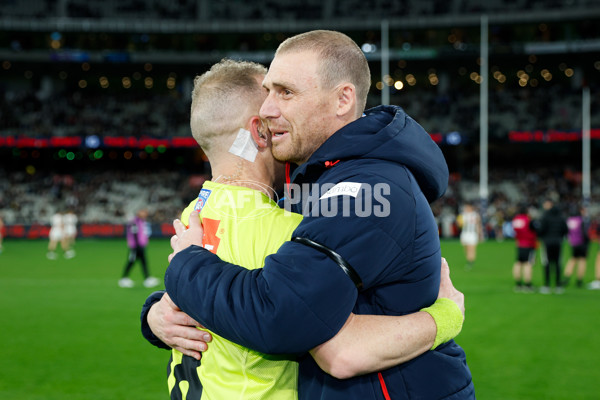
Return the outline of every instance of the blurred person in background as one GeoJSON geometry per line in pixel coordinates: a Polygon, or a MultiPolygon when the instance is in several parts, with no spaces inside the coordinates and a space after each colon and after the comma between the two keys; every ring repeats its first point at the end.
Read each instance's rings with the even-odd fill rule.
{"type": "Polygon", "coordinates": [[[65,258],[71,258],[75,257],[75,252],[74,247],[77,234],[77,225],[78,219],[75,213],[70,209],[63,215],[63,226],[64,232],[62,241],[64,241],[62,245],[65,250],[65,258]]]}
{"type": "Polygon", "coordinates": [[[473,268],[476,257],[476,252],[478,243],[484,241],[483,230],[480,214],[479,214],[472,203],[468,202],[463,205],[463,212],[458,215],[457,222],[461,230],[460,237],[460,241],[465,251],[466,263],[465,268],[469,270],[473,268]]]}
{"type": "Polygon", "coordinates": [[[515,282],[515,291],[520,292],[529,293],[533,292],[532,283],[532,272],[535,259],[537,244],[537,235],[533,228],[533,220],[527,206],[521,206],[517,215],[513,218],[512,223],[517,250],[516,261],[513,267],[513,275],[515,282]]]}
{"type": "Polygon", "coordinates": [[[57,259],[56,249],[57,249],[59,242],[64,253],[66,256],[66,251],[64,239],[64,226],[63,215],[62,211],[58,211],[53,214],[51,221],[51,227],[49,233],[49,242],[48,247],[47,258],[53,260],[57,259]]]}
{"type": "Polygon", "coordinates": [[[534,226],[537,233],[543,244],[542,261],[544,268],[544,284],[540,289],[540,293],[545,294],[551,293],[551,267],[555,277],[555,293],[560,294],[564,292],[561,279],[561,251],[564,238],[568,231],[565,217],[557,206],[555,206],[553,201],[549,199],[544,201],[543,206],[544,211],[540,219],[536,221],[534,226]]]}
{"type": "Polygon", "coordinates": [[[598,242],[598,249],[595,261],[595,279],[588,284],[588,289],[595,290],[600,290],[600,221],[597,221],[596,226],[596,239],[598,242]]]}
{"type": "Polygon", "coordinates": [[[1,254],[3,250],[3,246],[4,228],[4,222],[1,215],[0,216],[0,254],[1,254]]]}
{"type": "Polygon", "coordinates": [[[128,259],[125,265],[122,276],[118,283],[120,287],[129,288],[134,287],[134,282],[129,276],[134,263],[139,260],[141,264],[145,287],[156,287],[161,282],[157,278],[150,276],[145,251],[151,234],[150,227],[146,220],[148,216],[148,210],[144,208],[138,211],[133,219],[128,222],[126,232],[127,243],[129,250],[128,259]]]}
{"type": "Polygon", "coordinates": [[[567,234],[568,241],[572,252],[570,257],[566,264],[564,274],[563,287],[567,286],[576,266],[577,270],[576,286],[582,289],[587,265],[587,259],[589,243],[589,233],[590,222],[587,216],[586,210],[583,206],[573,210],[567,220],[568,233],[567,234]]]}

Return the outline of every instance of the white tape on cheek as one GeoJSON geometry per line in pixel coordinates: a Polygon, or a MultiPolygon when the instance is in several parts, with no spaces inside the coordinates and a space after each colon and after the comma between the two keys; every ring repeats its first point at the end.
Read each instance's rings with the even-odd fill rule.
{"type": "Polygon", "coordinates": [[[254,162],[258,151],[258,147],[252,138],[251,133],[247,130],[240,128],[238,132],[237,136],[229,150],[230,153],[243,158],[248,161],[254,162]]]}

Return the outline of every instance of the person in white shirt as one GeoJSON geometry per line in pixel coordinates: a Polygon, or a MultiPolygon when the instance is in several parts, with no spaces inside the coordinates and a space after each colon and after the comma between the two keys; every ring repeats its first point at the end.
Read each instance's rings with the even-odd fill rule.
{"type": "Polygon", "coordinates": [[[463,212],[459,215],[458,220],[459,227],[461,228],[460,241],[465,251],[466,261],[466,268],[470,269],[473,267],[476,257],[477,244],[481,241],[483,241],[483,230],[480,216],[471,203],[466,203],[464,206],[463,212]]]}
{"type": "Polygon", "coordinates": [[[78,219],[76,214],[72,210],[68,210],[63,216],[63,224],[64,232],[62,242],[62,246],[65,251],[65,258],[73,258],[75,254],[74,246],[77,234],[77,227],[78,219]]]}
{"type": "Polygon", "coordinates": [[[56,249],[60,242],[63,250],[65,250],[63,245],[64,233],[64,227],[63,214],[61,211],[57,211],[51,218],[51,227],[49,233],[49,242],[48,247],[47,258],[53,260],[57,259],[56,249]]]}

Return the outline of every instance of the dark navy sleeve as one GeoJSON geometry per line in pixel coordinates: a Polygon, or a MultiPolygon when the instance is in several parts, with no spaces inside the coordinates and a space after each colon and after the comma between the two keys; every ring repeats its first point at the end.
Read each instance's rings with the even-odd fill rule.
{"type": "Polygon", "coordinates": [[[339,331],[352,311],[357,297],[357,290],[352,282],[334,262],[322,253],[298,243],[286,242],[275,255],[268,256],[262,269],[249,270],[223,261],[215,255],[198,246],[191,246],[177,254],[172,260],[165,274],[165,286],[172,300],[185,312],[209,329],[234,342],[264,353],[302,353],[330,339],[339,331]]]}
{"type": "Polygon", "coordinates": [[[154,335],[148,324],[147,317],[149,311],[151,307],[163,297],[165,291],[156,291],[151,294],[146,300],[142,308],[141,315],[141,328],[142,334],[147,341],[153,345],[157,347],[170,350],[171,348],[154,335]]]}

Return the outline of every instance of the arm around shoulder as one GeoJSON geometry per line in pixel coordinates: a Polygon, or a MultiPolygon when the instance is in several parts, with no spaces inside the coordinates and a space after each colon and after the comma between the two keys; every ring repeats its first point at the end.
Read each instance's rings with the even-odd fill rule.
{"type": "Polygon", "coordinates": [[[338,379],[345,379],[390,368],[410,360],[422,354],[432,348],[436,335],[436,325],[434,320],[427,312],[419,312],[408,315],[402,316],[372,315],[359,315],[351,314],[346,323],[335,337],[311,350],[311,354],[321,369],[338,379]]]}
{"type": "Polygon", "coordinates": [[[464,318],[464,295],[454,287],[449,275],[449,268],[446,260],[442,258],[440,287],[437,300],[433,305],[413,314],[401,316],[369,315],[351,315],[342,328],[333,338],[311,350],[311,354],[320,367],[326,372],[339,379],[344,379],[389,368],[410,360],[449,341],[458,335],[462,329],[464,318]]]}
{"type": "Polygon", "coordinates": [[[170,347],[163,342],[157,337],[153,333],[148,323],[148,314],[152,306],[160,300],[166,291],[156,291],[151,294],[146,300],[142,307],[140,319],[141,319],[141,331],[144,338],[151,344],[157,347],[165,349],[170,349],[170,347]]]}
{"type": "Polygon", "coordinates": [[[276,254],[267,257],[264,268],[250,270],[222,261],[215,255],[202,248],[192,246],[178,253],[172,260],[165,276],[165,286],[175,304],[208,329],[236,343],[264,353],[275,354],[303,353],[333,337],[344,324],[355,303],[357,293],[353,283],[335,263],[321,253],[294,242],[286,242],[276,254]]]}

